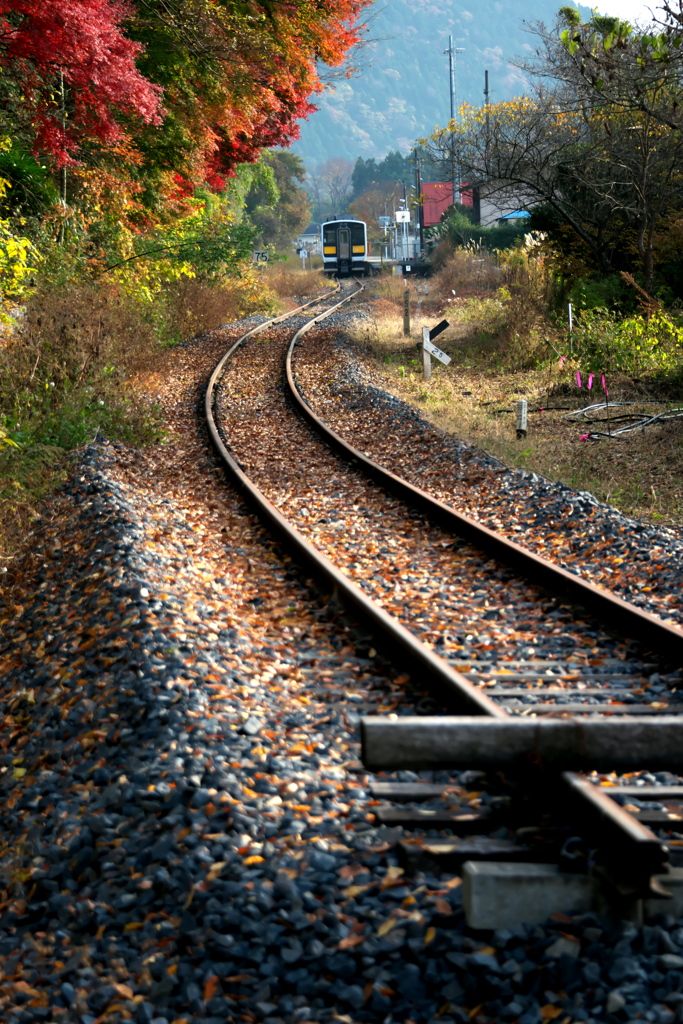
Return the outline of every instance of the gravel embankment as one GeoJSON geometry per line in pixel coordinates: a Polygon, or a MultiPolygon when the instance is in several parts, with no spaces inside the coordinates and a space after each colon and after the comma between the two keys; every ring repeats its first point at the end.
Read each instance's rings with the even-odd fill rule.
{"type": "MultiPolygon", "coordinates": [[[[408,713],[415,707],[403,680],[380,671],[368,646],[325,618],[286,562],[218,473],[195,416],[209,371],[242,323],[175,351],[147,386],[163,403],[172,432],[170,444],[144,453],[105,444],[84,448],[68,485],[46,508],[27,555],[16,604],[0,612],[1,778],[0,1019],[17,1024],[48,1022],[169,1024],[242,1021],[278,1024],[312,1021],[514,1022],[644,1019],[673,1024],[683,1004],[683,931],[669,918],[645,929],[601,923],[592,915],[486,935],[470,934],[464,926],[458,878],[424,873],[407,879],[397,864],[395,844],[402,830],[375,827],[366,774],[357,762],[356,727],[361,712],[408,713]]],[[[456,778],[451,805],[474,809],[489,798],[476,792],[477,779],[465,773],[456,778]]]]}

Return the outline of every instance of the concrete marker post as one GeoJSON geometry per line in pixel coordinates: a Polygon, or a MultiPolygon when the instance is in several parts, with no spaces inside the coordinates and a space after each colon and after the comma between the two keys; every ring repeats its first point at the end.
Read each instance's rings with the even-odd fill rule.
{"type": "Polygon", "coordinates": [[[403,325],[403,336],[410,336],[411,331],[410,316],[410,290],[406,289],[404,292],[403,325]]]}
{"type": "Polygon", "coordinates": [[[422,330],[423,340],[422,349],[423,365],[424,379],[431,379],[431,357],[426,345],[430,340],[430,332],[428,327],[424,326],[422,330]]]}
{"type": "Polygon", "coordinates": [[[517,439],[520,440],[527,437],[527,421],[528,405],[527,400],[521,399],[516,404],[516,429],[517,439]]]}

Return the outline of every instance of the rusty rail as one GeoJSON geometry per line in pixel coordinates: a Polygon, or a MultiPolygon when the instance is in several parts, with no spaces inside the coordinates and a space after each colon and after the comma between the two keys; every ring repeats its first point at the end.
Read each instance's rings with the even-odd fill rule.
{"type": "MultiPolygon", "coordinates": [[[[372,629],[394,664],[406,667],[414,677],[423,680],[455,710],[472,715],[486,715],[495,719],[508,718],[507,713],[423,644],[397,620],[369,598],[341,572],[298,531],[287,520],[247,476],[227,449],[214,416],[215,388],[227,362],[243,342],[253,335],[289,317],[291,313],[267,322],[239,338],[217,365],[208,383],[205,399],[205,409],[208,428],[213,442],[231,477],[247,500],[267,526],[273,530],[297,559],[305,564],[316,579],[322,580],[338,607],[352,613],[372,629]]],[[[357,290],[314,318],[297,332],[295,340],[365,289],[361,284],[357,290]]]]}

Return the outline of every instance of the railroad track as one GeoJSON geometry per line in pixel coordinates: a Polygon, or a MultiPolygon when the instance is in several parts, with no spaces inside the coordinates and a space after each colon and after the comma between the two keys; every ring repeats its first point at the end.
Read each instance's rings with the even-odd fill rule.
{"type": "MultiPolygon", "coordinates": [[[[581,829],[619,891],[641,895],[662,893],[653,876],[665,870],[680,839],[668,841],[683,805],[683,787],[647,787],[647,809],[638,811],[640,787],[618,787],[620,803],[577,772],[680,771],[683,767],[683,693],[678,693],[683,655],[683,631],[540,557],[465,516],[377,464],[330,429],[300,393],[296,380],[296,347],[301,338],[362,292],[363,286],[341,297],[332,292],[243,335],[218,363],[207,387],[205,407],[210,435],[229,472],[247,500],[324,589],[333,607],[365,625],[399,672],[406,671],[456,715],[366,717],[360,722],[364,764],[373,771],[471,769],[491,774],[503,770],[522,782],[511,787],[481,776],[497,810],[474,813],[417,804],[436,799],[433,784],[376,783],[375,798],[413,807],[380,807],[375,816],[386,824],[466,836],[524,823],[535,829],[551,808],[554,818],[537,844],[509,840],[447,841],[441,852],[449,863],[468,857],[519,859],[513,847],[530,859],[562,859],[572,827],[581,829]],[[308,318],[286,330],[287,320],[308,311],[308,318]],[[268,332],[268,345],[252,341],[268,332]],[[321,313],[309,312],[322,303],[330,303],[321,313]],[[239,351],[238,365],[225,373],[239,351]]],[[[420,842],[406,843],[405,858],[420,857],[420,842]]]]}

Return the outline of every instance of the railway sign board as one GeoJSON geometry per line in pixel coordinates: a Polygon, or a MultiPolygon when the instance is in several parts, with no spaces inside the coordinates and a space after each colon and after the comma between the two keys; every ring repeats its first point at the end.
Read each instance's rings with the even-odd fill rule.
{"type": "Polygon", "coordinates": [[[422,345],[423,370],[425,379],[431,378],[431,356],[433,356],[445,365],[447,365],[451,362],[451,358],[447,355],[433,343],[432,338],[437,336],[445,330],[449,325],[448,321],[443,320],[430,331],[429,327],[424,326],[422,330],[423,339],[422,345]]]}
{"type": "Polygon", "coordinates": [[[395,212],[395,217],[396,223],[410,223],[410,210],[399,210],[395,212]]]}
{"type": "Polygon", "coordinates": [[[423,342],[424,349],[445,365],[447,365],[451,362],[451,358],[431,342],[431,340],[427,337],[423,342]]]}

